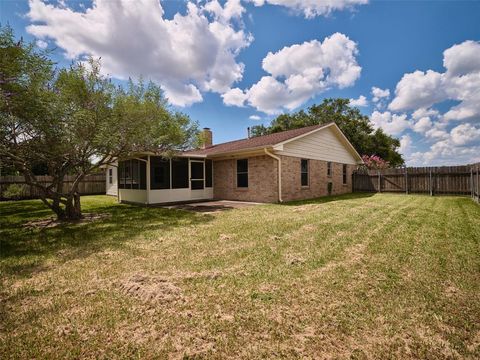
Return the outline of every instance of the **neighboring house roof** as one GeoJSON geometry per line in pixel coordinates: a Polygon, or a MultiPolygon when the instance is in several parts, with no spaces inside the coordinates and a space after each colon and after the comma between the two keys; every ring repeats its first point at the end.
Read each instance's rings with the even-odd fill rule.
{"type": "Polygon", "coordinates": [[[289,142],[308,135],[328,127],[332,127],[336,129],[337,134],[341,137],[344,143],[357,160],[361,161],[361,157],[334,122],[331,122],[326,124],[316,125],[279,132],[262,136],[255,137],[238,140],[217,144],[204,149],[197,149],[183,152],[183,155],[204,156],[209,156],[246,151],[266,147],[271,147],[289,142]]]}

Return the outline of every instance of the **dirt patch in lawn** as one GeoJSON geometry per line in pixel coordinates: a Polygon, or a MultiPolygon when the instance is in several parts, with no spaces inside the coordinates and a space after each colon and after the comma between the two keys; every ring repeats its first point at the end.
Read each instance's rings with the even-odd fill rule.
{"type": "Polygon", "coordinates": [[[92,222],[101,220],[107,218],[111,216],[110,214],[102,214],[86,213],[88,214],[83,214],[83,218],[78,220],[72,221],[61,221],[55,218],[51,218],[32,221],[27,222],[23,226],[26,228],[34,229],[38,229],[53,228],[61,225],[76,224],[74,225],[81,224],[87,224],[92,222]]]}
{"type": "Polygon", "coordinates": [[[126,279],[118,282],[118,288],[125,294],[136,298],[146,303],[164,303],[183,300],[182,290],[171,282],[167,278],[158,276],[151,276],[140,274],[135,274],[126,279]]]}

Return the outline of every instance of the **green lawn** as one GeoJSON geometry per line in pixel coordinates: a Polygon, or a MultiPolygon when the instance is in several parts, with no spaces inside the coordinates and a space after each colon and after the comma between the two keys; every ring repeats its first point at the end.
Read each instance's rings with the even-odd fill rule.
{"type": "Polygon", "coordinates": [[[24,228],[23,223],[51,215],[38,201],[0,202],[1,277],[0,302],[0,358],[183,358],[413,358],[480,358],[480,206],[467,198],[375,194],[356,194],[285,205],[265,205],[210,214],[122,205],[105,196],[82,197],[84,212],[111,214],[106,218],[88,223],[41,229],[24,228]]]}

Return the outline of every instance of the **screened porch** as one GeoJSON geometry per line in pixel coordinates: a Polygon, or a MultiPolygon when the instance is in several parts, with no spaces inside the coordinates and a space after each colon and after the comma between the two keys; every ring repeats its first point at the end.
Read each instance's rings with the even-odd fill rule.
{"type": "Polygon", "coordinates": [[[170,203],[213,199],[213,165],[211,159],[188,157],[178,157],[169,159],[158,156],[147,155],[118,161],[118,196],[120,201],[147,204],[170,203]]]}

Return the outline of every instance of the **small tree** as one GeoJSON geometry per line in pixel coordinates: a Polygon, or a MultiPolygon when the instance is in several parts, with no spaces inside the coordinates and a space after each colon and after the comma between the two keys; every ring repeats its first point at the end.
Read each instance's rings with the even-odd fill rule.
{"type": "Polygon", "coordinates": [[[390,166],[389,162],[376,155],[370,155],[372,156],[364,155],[363,154],[362,158],[365,167],[370,170],[379,170],[389,168],[390,166]]]}
{"type": "Polygon", "coordinates": [[[189,147],[197,134],[197,126],[186,115],[170,111],[159,87],[151,82],[147,86],[141,81],[137,83],[130,81],[126,89],[114,86],[109,78],[101,75],[100,63],[92,59],[87,63],[76,63],[67,69],[56,70],[46,52],[22,41],[15,41],[11,28],[0,28],[0,151],[2,161],[14,165],[24,177],[27,184],[38,189],[42,201],[62,220],[78,219],[82,217],[78,187],[83,179],[103,166],[111,164],[118,158],[125,157],[140,151],[150,151],[168,153],[189,147]],[[39,162],[45,164],[54,181],[48,186],[38,181],[33,170],[39,162]],[[62,192],[65,175],[76,175],[68,192],[62,192]]]}

